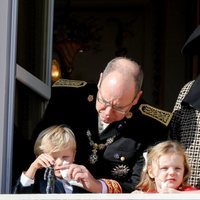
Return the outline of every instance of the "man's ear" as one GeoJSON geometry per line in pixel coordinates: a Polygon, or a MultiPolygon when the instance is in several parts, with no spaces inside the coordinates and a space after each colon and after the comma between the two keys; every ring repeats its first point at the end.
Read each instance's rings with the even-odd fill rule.
{"type": "Polygon", "coordinates": [[[137,94],[133,102],[133,105],[136,105],[137,104],[139,100],[142,95],[143,91],[141,89],[137,94]]]}
{"type": "Polygon", "coordinates": [[[98,80],[97,88],[99,89],[102,81],[103,73],[100,73],[99,82],[98,80]]]}
{"type": "Polygon", "coordinates": [[[148,166],[148,169],[147,170],[149,175],[152,179],[155,178],[154,173],[153,175],[153,170],[152,166],[148,166]]]}

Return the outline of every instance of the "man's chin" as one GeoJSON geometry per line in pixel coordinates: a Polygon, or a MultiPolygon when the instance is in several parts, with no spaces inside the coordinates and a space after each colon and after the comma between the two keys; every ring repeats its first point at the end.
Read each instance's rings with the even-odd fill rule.
{"type": "Polygon", "coordinates": [[[107,124],[109,124],[113,122],[110,118],[106,118],[100,114],[99,117],[100,115],[100,120],[103,122],[107,124]]]}
{"type": "Polygon", "coordinates": [[[101,118],[101,121],[107,124],[109,124],[113,122],[108,119],[103,118],[102,120],[101,118]]]}

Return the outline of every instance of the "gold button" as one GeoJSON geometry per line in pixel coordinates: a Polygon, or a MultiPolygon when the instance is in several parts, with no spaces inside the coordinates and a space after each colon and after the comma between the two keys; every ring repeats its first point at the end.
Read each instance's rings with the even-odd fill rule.
{"type": "Polygon", "coordinates": [[[120,158],[121,161],[125,161],[125,157],[123,156],[121,157],[120,158]]]}
{"type": "Polygon", "coordinates": [[[92,102],[94,100],[94,96],[93,95],[89,95],[87,99],[88,99],[89,102],[92,102]]]}
{"type": "Polygon", "coordinates": [[[128,112],[126,115],[127,120],[128,119],[132,118],[133,114],[132,112],[128,112]]]}

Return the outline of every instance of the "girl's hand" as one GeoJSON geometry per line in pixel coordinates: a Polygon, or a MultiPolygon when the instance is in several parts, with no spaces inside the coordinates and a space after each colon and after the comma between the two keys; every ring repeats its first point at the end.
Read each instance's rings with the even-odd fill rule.
{"type": "Polygon", "coordinates": [[[158,184],[159,183],[157,186],[157,189],[158,193],[180,193],[180,191],[173,188],[169,188],[168,185],[168,181],[163,181],[159,180],[158,184]]]}
{"type": "Polygon", "coordinates": [[[162,189],[158,192],[161,193],[181,193],[181,191],[171,188],[165,188],[163,189],[162,189]]]}

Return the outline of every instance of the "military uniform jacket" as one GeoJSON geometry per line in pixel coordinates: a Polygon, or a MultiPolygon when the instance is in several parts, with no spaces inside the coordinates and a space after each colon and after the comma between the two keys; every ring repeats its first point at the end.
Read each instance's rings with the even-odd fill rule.
{"type": "Polygon", "coordinates": [[[173,115],[171,123],[171,135],[172,139],[176,139],[183,144],[186,150],[191,168],[191,175],[188,181],[191,185],[195,187],[200,188],[200,75],[194,82],[194,80],[187,83],[181,90],[179,94],[175,105],[173,111],[173,115]]]}
{"type": "Polygon", "coordinates": [[[96,179],[105,178],[117,180],[121,185],[124,192],[130,192],[134,189],[140,178],[140,175],[144,160],[142,155],[146,148],[159,142],[168,139],[168,124],[171,117],[171,113],[156,109],[148,105],[142,98],[139,103],[131,109],[129,115],[122,120],[109,125],[101,134],[99,134],[98,127],[98,114],[95,107],[97,90],[97,86],[94,84],[90,84],[80,83],[81,87],[67,86],[60,84],[52,88],[52,96],[48,105],[42,121],[40,122],[36,132],[37,133],[45,127],[57,123],[64,123],[71,127],[75,134],[77,143],[77,147],[76,163],[85,165],[96,179]]]}

